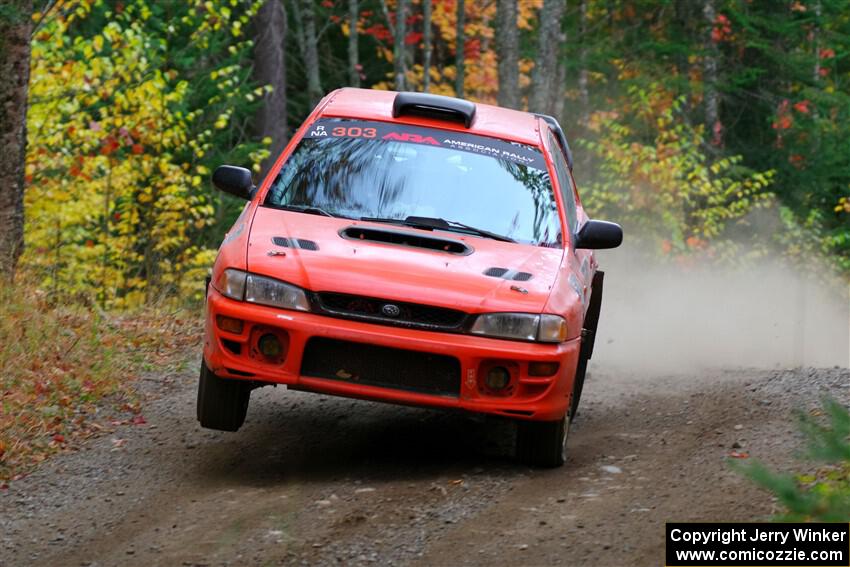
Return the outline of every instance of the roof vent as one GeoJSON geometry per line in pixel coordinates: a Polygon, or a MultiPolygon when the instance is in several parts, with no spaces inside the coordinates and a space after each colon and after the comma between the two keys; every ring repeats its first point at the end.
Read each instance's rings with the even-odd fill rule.
{"type": "Polygon", "coordinates": [[[435,119],[462,123],[467,129],[472,125],[476,110],[475,104],[470,101],[444,96],[425,93],[401,92],[396,95],[393,104],[392,114],[395,119],[401,116],[420,116],[435,119]]]}

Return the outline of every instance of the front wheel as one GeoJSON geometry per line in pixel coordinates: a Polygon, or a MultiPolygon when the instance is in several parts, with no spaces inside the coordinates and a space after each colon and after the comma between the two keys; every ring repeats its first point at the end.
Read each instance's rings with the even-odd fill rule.
{"type": "Polygon", "coordinates": [[[232,432],[238,430],[244,422],[247,412],[250,396],[250,384],[239,380],[220,378],[207,368],[206,364],[202,362],[199,381],[197,403],[197,418],[202,427],[206,428],[232,432]]]}
{"type": "Polygon", "coordinates": [[[572,413],[568,410],[563,419],[556,421],[517,421],[517,438],[516,453],[519,460],[534,467],[553,468],[562,466],[566,459],[566,445],[569,434],[572,413]]]}

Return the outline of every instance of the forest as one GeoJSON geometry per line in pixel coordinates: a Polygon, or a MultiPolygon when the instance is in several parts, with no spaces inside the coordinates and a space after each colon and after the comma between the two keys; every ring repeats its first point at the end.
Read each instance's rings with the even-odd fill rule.
{"type": "Polygon", "coordinates": [[[241,0],[15,0],[0,7],[4,75],[20,79],[0,85],[0,98],[11,101],[0,122],[5,144],[2,167],[0,256],[5,274],[15,273],[53,295],[113,308],[136,307],[167,296],[179,302],[201,298],[205,274],[225,231],[238,213],[240,205],[212,190],[210,171],[223,162],[254,168],[256,181],[322,95],[341,86],[425,91],[558,116],[576,155],[575,176],[590,214],[622,222],[635,245],[662,262],[743,261],[775,252],[792,262],[823,258],[839,272],[850,272],[850,63],[850,10],[843,0],[241,0]]]}

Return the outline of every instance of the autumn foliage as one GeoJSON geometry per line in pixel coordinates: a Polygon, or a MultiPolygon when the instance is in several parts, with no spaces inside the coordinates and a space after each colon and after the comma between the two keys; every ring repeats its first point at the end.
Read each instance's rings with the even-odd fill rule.
{"type": "Polygon", "coordinates": [[[0,368],[4,369],[0,379],[0,488],[53,453],[74,448],[80,441],[93,435],[112,431],[119,425],[145,423],[135,380],[144,373],[183,367],[185,363],[184,351],[194,351],[199,344],[197,321],[194,313],[157,307],[111,315],[81,304],[54,304],[47,293],[19,286],[0,288],[0,368]]]}
{"type": "Polygon", "coordinates": [[[215,253],[206,242],[207,231],[215,225],[219,199],[207,189],[210,170],[226,150],[258,163],[264,156],[261,144],[243,144],[232,150],[229,133],[240,105],[250,105],[264,88],[240,85],[246,75],[235,62],[249,45],[233,26],[249,19],[254,5],[243,2],[237,18],[229,6],[197,2],[175,21],[166,12],[155,13],[146,1],[118,3],[114,11],[86,2],[77,2],[72,13],[53,17],[34,37],[28,121],[29,143],[26,167],[26,270],[55,294],[93,298],[102,306],[133,307],[165,295],[194,299],[202,295],[203,279],[215,253]],[[180,42],[193,49],[206,48],[218,55],[203,69],[181,69],[180,42]],[[104,18],[95,33],[79,34],[99,17],[104,18]]]}

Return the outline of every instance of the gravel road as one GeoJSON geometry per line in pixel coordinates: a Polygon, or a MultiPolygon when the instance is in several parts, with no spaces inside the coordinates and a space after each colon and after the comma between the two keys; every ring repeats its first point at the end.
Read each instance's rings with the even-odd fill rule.
{"type": "Polygon", "coordinates": [[[145,424],[123,426],[89,442],[78,451],[59,455],[0,494],[0,565],[488,565],[658,565],[662,563],[664,521],[756,520],[774,512],[773,499],[730,470],[725,460],[732,451],[745,452],[777,468],[803,467],[794,457],[800,445],[791,411],[814,409],[826,393],[850,404],[850,369],[749,370],[735,369],[650,377],[598,366],[592,368],[582,406],[571,433],[568,465],[556,470],[532,470],[510,458],[514,432],[509,423],[464,415],[335,398],[270,388],[254,391],[246,426],[235,435],[201,430],[194,419],[195,373],[149,377],[145,382],[145,424]]]}

